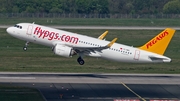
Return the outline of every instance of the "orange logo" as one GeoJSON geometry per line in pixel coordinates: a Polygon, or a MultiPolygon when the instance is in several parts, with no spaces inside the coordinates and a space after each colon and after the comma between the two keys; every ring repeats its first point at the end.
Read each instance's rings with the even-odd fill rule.
{"type": "Polygon", "coordinates": [[[166,30],[165,32],[164,32],[153,39],[148,43],[147,42],[146,47],[147,49],[151,47],[160,41],[169,34],[166,30]]]}

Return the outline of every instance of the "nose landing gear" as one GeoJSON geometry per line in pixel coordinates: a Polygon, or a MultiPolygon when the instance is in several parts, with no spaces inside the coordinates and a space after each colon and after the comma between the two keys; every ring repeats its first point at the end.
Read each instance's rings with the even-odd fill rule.
{"type": "Polygon", "coordinates": [[[28,40],[25,44],[25,46],[23,48],[24,51],[27,51],[27,47],[29,43],[28,40]]]}

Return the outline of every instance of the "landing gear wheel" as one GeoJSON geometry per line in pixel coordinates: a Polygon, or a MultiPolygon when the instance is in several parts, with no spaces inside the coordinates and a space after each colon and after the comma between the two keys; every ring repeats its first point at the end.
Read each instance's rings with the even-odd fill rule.
{"type": "Polygon", "coordinates": [[[82,59],[80,56],[77,60],[80,65],[83,65],[85,63],[83,59],[82,59]]]}
{"type": "Polygon", "coordinates": [[[23,48],[24,51],[27,51],[27,47],[29,43],[28,40],[25,44],[25,46],[23,48]]]}
{"type": "Polygon", "coordinates": [[[27,51],[27,47],[23,47],[23,50],[26,51],[27,51]]]}

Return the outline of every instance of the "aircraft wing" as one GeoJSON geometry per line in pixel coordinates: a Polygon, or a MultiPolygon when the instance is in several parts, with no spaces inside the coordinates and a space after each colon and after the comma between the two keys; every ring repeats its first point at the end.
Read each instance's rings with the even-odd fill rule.
{"type": "Polygon", "coordinates": [[[64,45],[72,48],[76,53],[83,54],[90,56],[97,57],[101,57],[99,56],[101,55],[97,54],[101,52],[101,50],[109,48],[116,42],[117,38],[114,38],[110,43],[104,46],[100,47],[90,47],[76,46],[71,45],[60,42],[54,42],[53,45],[56,46],[58,44],[64,45]]]}
{"type": "Polygon", "coordinates": [[[100,51],[104,49],[109,48],[105,46],[101,47],[74,47],[72,48],[78,52],[78,53],[81,52],[91,52],[100,51]]]}
{"type": "Polygon", "coordinates": [[[70,46],[68,47],[72,47],[75,51],[76,50],[80,52],[90,51],[91,52],[97,51],[101,51],[101,50],[109,48],[116,42],[117,38],[114,38],[110,43],[105,46],[99,47],[80,47],[72,46],[74,47],[70,46]]]}

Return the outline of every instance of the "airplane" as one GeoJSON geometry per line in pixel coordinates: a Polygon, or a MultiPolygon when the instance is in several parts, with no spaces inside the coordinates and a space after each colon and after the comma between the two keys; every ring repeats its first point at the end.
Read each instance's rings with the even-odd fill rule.
{"type": "Polygon", "coordinates": [[[117,39],[118,38],[115,38],[111,41],[109,41],[105,40],[105,36],[109,33],[106,31],[101,35],[97,38],[95,38],[88,36],[78,34],[66,31],[48,27],[41,25],[40,25],[33,23],[19,23],[6,29],[7,33],[8,33],[14,37],[18,38],[18,39],[26,41],[25,45],[23,48],[24,51],[27,51],[28,44],[31,43],[29,42],[34,43],[52,47],[52,51],[57,55],[65,57],[71,57],[74,55],[78,54],[77,62],[81,65],[82,65],[86,62],[83,60],[83,56],[88,56],[100,58],[117,61],[119,62],[140,63],[158,63],[171,62],[171,58],[167,57],[163,55],[173,36],[175,32],[175,30],[170,28],[167,28],[161,32],[156,36],[142,46],[138,47],[128,46],[123,44],[115,43],[117,39]]]}

